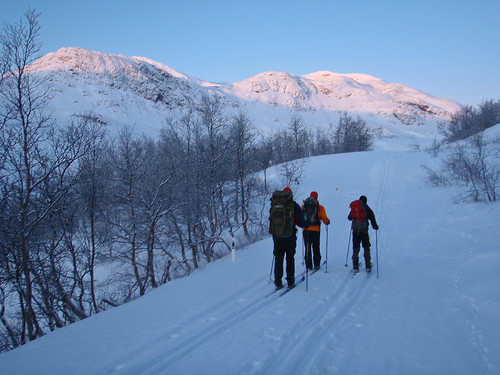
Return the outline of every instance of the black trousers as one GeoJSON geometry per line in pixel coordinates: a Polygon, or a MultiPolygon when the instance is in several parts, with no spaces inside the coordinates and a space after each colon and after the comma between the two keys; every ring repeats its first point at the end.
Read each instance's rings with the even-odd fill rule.
{"type": "Polygon", "coordinates": [[[306,268],[312,269],[313,263],[315,268],[319,268],[321,264],[320,243],[320,231],[309,231],[305,230],[307,231],[303,231],[303,235],[305,247],[305,260],[306,268]]]}
{"type": "Polygon", "coordinates": [[[354,230],[352,234],[353,238],[353,254],[352,258],[354,267],[357,267],[359,260],[360,245],[362,244],[364,251],[365,266],[371,266],[371,258],[370,249],[371,245],[368,231],[358,231],[360,232],[354,230]]]}
{"type": "Polygon", "coordinates": [[[288,238],[281,238],[273,237],[274,247],[275,263],[274,272],[275,284],[281,286],[284,271],[283,268],[283,263],[286,256],[286,279],[289,286],[294,285],[295,281],[295,264],[296,242],[296,234],[288,238]]]}

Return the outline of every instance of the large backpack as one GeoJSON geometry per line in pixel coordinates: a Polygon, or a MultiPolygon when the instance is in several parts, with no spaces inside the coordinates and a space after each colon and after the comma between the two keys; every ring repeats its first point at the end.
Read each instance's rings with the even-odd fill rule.
{"type": "Polygon", "coordinates": [[[356,200],[352,202],[351,201],[350,206],[351,210],[350,215],[353,221],[353,226],[352,224],[353,229],[355,229],[359,230],[364,229],[368,227],[366,220],[365,222],[366,216],[366,212],[363,204],[360,200],[356,200]]]}
{"type": "Polygon", "coordinates": [[[271,198],[270,216],[269,219],[270,221],[269,232],[275,236],[281,238],[286,238],[291,236],[294,234],[295,226],[295,217],[293,196],[290,191],[275,191],[271,198]]]}
{"type": "Polygon", "coordinates": [[[317,199],[311,196],[304,201],[304,210],[303,208],[304,215],[305,221],[306,219],[307,226],[318,225],[320,222],[318,216],[318,203],[317,199]]]}

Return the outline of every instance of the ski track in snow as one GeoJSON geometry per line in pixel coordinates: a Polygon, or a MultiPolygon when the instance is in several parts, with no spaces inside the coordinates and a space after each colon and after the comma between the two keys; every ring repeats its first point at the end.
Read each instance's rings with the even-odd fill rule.
{"type": "MultiPolygon", "coordinates": [[[[107,367],[106,373],[111,374],[115,373],[124,374],[159,374],[190,354],[192,351],[225,332],[231,327],[255,313],[271,302],[280,295],[276,293],[268,297],[260,293],[262,278],[258,278],[248,287],[237,291],[226,299],[207,309],[200,312],[194,316],[190,316],[188,320],[177,326],[186,328],[175,328],[160,332],[156,338],[148,341],[141,349],[135,348],[133,352],[125,356],[118,366],[107,367]],[[151,351],[155,348],[160,348],[170,347],[166,350],[160,350],[151,356],[151,351]],[[233,310],[228,309],[228,305],[234,305],[236,300],[240,305],[233,310]],[[248,294],[257,295],[254,299],[247,301],[248,294]],[[200,326],[205,327],[200,330],[200,326]],[[201,330],[203,334],[199,335],[201,330]]],[[[101,369],[96,374],[102,374],[101,369]]]]}
{"type": "MultiPolygon", "coordinates": [[[[371,185],[373,188],[375,199],[375,205],[371,208],[375,210],[375,216],[379,225],[382,230],[375,233],[375,236],[371,235],[372,251],[371,251],[373,267],[373,271],[379,273],[376,256],[378,251],[377,246],[380,246],[380,249],[391,248],[391,243],[385,243],[383,236],[379,236],[379,233],[383,233],[383,227],[389,224],[392,217],[393,217],[392,212],[397,209],[395,206],[397,204],[394,200],[387,197],[388,195],[390,177],[393,172],[393,162],[394,154],[388,153],[383,160],[377,162],[371,169],[371,185]]],[[[383,255],[381,252],[378,252],[379,262],[383,255]]]]}
{"type": "MultiPolygon", "coordinates": [[[[317,303],[315,308],[304,313],[301,319],[286,332],[281,343],[270,356],[266,358],[260,370],[251,373],[256,374],[308,374],[314,366],[316,356],[321,353],[316,348],[329,347],[328,343],[335,334],[336,330],[342,323],[346,317],[350,316],[351,311],[355,310],[365,295],[368,287],[366,283],[360,289],[358,284],[365,282],[366,280],[359,282],[363,278],[352,278],[350,271],[346,277],[340,279],[335,288],[317,303]]],[[[325,373],[320,371],[317,373],[325,373]]]]}
{"type": "MultiPolygon", "coordinates": [[[[168,330],[160,334],[158,338],[149,341],[142,351],[135,351],[132,357],[106,368],[105,372],[109,374],[170,374],[169,369],[188,357],[194,351],[228,333],[234,327],[257,314],[263,309],[283,298],[297,298],[293,294],[304,292],[303,288],[298,287],[283,297],[276,293],[269,296],[262,292],[262,285],[257,282],[244,293],[239,291],[219,305],[203,311],[186,321],[186,332],[168,330]],[[245,302],[228,313],[227,304],[234,304],[235,299],[245,302]],[[151,349],[156,348],[168,348],[151,355],[151,349]],[[197,326],[204,324],[203,331],[197,326]],[[220,316],[219,311],[226,315],[220,316]]],[[[243,364],[237,373],[246,374],[297,373],[308,373],[314,365],[314,360],[318,353],[314,353],[317,347],[327,347],[337,328],[356,309],[363,299],[369,287],[369,283],[361,276],[353,278],[351,272],[339,272],[334,281],[335,286],[318,301],[312,309],[304,312],[295,325],[288,327],[286,331],[281,333],[276,348],[265,358],[261,358],[257,367],[251,361],[243,364]]]]}

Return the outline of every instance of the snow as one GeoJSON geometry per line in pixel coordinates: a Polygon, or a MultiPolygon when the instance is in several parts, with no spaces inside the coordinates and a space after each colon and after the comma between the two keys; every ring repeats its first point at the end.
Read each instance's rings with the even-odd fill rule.
{"type": "Polygon", "coordinates": [[[320,71],[299,77],[289,73],[271,72],[262,73],[245,80],[222,86],[223,92],[239,98],[291,106],[297,106],[304,109],[325,110],[344,110],[358,112],[365,112],[390,114],[411,112],[413,106],[426,107],[436,115],[445,117],[445,113],[453,113],[461,109],[460,105],[453,100],[437,98],[399,83],[389,84],[381,79],[365,74],[342,74],[325,71],[320,71]]]}
{"type": "MultiPolygon", "coordinates": [[[[437,162],[424,152],[403,151],[407,141],[396,138],[377,143],[376,151],[316,157],[309,160],[301,184],[292,188],[299,204],[314,189],[333,224],[322,229],[321,246],[324,261],[328,244],[328,273],[325,266],[310,278],[308,292],[303,282],[281,298],[276,294],[265,297],[274,288],[268,281],[272,259],[272,241],[270,237],[237,251],[235,263],[228,256],[185,278],[173,281],[132,302],[56,331],[15,350],[0,355],[0,373],[13,375],[48,374],[342,374],[498,374],[500,370],[500,286],[498,279],[500,256],[498,249],[500,212],[497,204],[466,203],[452,204],[455,188],[433,188],[425,185],[422,164],[437,162]],[[348,205],[362,194],[366,195],[381,228],[371,232],[373,262],[378,251],[378,265],[367,280],[364,268],[353,278],[349,267],[345,267],[349,236],[348,205]]],[[[296,258],[296,274],[303,272],[301,238],[299,234],[296,258]]]]}
{"type": "Polygon", "coordinates": [[[47,96],[50,100],[48,109],[63,126],[71,115],[90,111],[108,124],[112,130],[126,126],[151,134],[159,131],[169,118],[179,118],[188,108],[194,108],[200,97],[208,92],[221,94],[225,98],[228,111],[248,113],[250,119],[263,134],[287,127],[293,113],[300,115],[311,129],[338,124],[339,113],[346,111],[355,117],[359,115],[371,126],[387,127],[390,123],[411,128],[419,127],[427,122],[435,123],[449,118],[451,114],[461,109],[460,105],[451,99],[438,98],[398,83],[392,84],[366,74],[344,74],[322,71],[302,76],[281,72],[265,72],[245,80],[233,83],[210,83],[179,72],[165,65],[144,57],[131,57],[107,54],[81,48],[68,47],[44,56],[32,66],[41,77],[48,79],[47,96]]]}

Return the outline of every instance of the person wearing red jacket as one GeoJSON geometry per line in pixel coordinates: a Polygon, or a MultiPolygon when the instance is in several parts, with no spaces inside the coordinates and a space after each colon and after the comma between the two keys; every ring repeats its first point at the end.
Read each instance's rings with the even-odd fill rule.
{"type": "MultiPolygon", "coordinates": [[[[303,237],[306,250],[305,253],[305,261],[307,269],[312,269],[313,265],[316,270],[319,270],[321,264],[320,241],[321,220],[326,225],[330,225],[330,221],[327,215],[324,206],[320,205],[318,201],[318,193],[314,191],[310,193],[310,199],[317,204],[317,214],[311,225],[303,229],[303,237]]],[[[302,205],[302,210],[304,211],[306,205],[302,205]]]]}
{"type": "Polygon", "coordinates": [[[352,221],[351,229],[352,233],[353,249],[353,254],[352,258],[353,262],[353,268],[354,272],[358,272],[359,268],[359,256],[361,243],[364,249],[364,253],[365,265],[367,272],[371,272],[371,258],[370,249],[371,245],[369,235],[369,222],[376,231],[379,229],[373,210],[367,205],[367,197],[363,195],[358,199],[365,214],[365,218],[357,222],[353,215],[353,211],[351,210],[348,216],[348,220],[352,221]]]}

